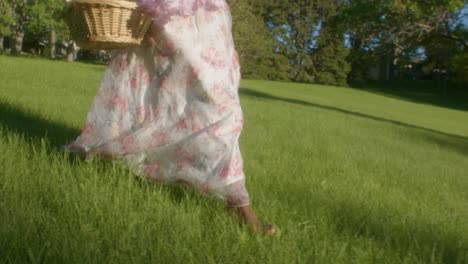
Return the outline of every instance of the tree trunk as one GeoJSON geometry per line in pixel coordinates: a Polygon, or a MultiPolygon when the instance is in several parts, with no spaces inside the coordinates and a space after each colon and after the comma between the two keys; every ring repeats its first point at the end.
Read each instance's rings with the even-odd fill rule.
{"type": "Polygon", "coordinates": [[[74,61],[75,45],[74,41],[69,41],[67,47],[67,60],[68,62],[72,62],[74,61]]]}
{"type": "Polygon", "coordinates": [[[1,32],[0,35],[0,52],[3,52],[4,50],[4,44],[3,46],[4,40],[4,36],[1,32]]]}
{"type": "Polygon", "coordinates": [[[50,41],[50,57],[51,59],[55,59],[56,49],[55,50],[56,42],[56,33],[54,29],[51,30],[50,41]]]}
{"type": "Polygon", "coordinates": [[[393,67],[395,56],[395,46],[392,44],[388,44],[386,48],[385,61],[385,71],[384,80],[387,81],[391,81],[393,78],[393,67]]]}
{"type": "Polygon", "coordinates": [[[17,55],[21,54],[23,41],[24,35],[24,31],[20,28],[16,27],[12,32],[10,42],[11,52],[13,55],[17,55]]]}
{"type": "Polygon", "coordinates": [[[385,59],[385,72],[384,79],[385,81],[389,81],[391,76],[391,56],[390,54],[386,54],[385,59]]]}

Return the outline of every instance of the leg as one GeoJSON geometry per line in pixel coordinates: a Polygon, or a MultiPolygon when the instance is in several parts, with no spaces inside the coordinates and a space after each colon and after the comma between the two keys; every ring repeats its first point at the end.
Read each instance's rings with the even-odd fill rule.
{"type": "Polygon", "coordinates": [[[85,148],[83,146],[71,143],[73,144],[62,146],[62,150],[66,151],[67,152],[75,154],[80,160],[86,160],[87,156],[87,152],[85,148]]]}
{"type": "Polygon", "coordinates": [[[256,233],[265,234],[263,235],[271,236],[275,234],[276,232],[276,227],[274,224],[264,225],[259,221],[255,213],[251,207],[250,208],[250,204],[245,206],[239,207],[229,207],[228,211],[232,212],[239,217],[240,217],[243,222],[244,222],[256,233]]]}
{"type": "Polygon", "coordinates": [[[73,143],[69,145],[64,147],[65,150],[71,153],[75,153],[81,160],[86,160],[93,156],[97,156],[105,160],[115,160],[117,159],[113,154],[102,151],[98,149],[93,150],[91,151],[87,151],[82,145],[74,144],[73,143]]]}

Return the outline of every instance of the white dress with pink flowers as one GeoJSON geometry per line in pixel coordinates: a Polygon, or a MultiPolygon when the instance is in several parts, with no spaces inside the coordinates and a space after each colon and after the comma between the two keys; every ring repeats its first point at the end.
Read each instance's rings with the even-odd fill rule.
{"type": "Polygon", "coordinates": [[[139,0],[141,4],[154,15],[154,38],[157,42],[155,51],[145,47],[114,52],[91,108],[81,135],[67,147],[78,146],[86,150],[88,156],[105,153],[126,161],[136,174],[164,183],[186,182],[202,192],[223,198],[232,206],[241,206],[249,204],[238,141],[243,125],[243,120],[238,94],[240,76],[238,59],[232,39],[230,11],[224,0],[139,0]]]}

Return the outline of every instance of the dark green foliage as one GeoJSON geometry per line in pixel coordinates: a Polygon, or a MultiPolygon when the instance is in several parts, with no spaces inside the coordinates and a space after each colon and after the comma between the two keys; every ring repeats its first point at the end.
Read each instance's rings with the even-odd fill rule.
{"type": "Polygon", "coordinates": [[[241,67],[243,76],[247,78],[260,79],[264,79],[283,80],[287,78],[286,71],[283,67],[289,64],[286,58],[281,55],[274,52],[273,40],[261,18],[255,15],[253,6],[246,1],[230,1],[231,5],[233,20],[233,35],[242,67],[241,67]]]}
{"type": "MultiPolygon", "coordinates": [[[[399,62],[407,63],[405,56],[416,49],[421,48],[426,49],[428,43],[440,45],[434,38],[444,38],[452,42],[443,48],[449,51],[454,44],[466,47],[468,42],[458,30],[462,15],[456,12],[464,6],[463,1],[459,0],[428,1],[374,0],[354,0],[344,2],[336,19],[337,28],[350,35],[351,52],[348,60],[353,66],[350,78],[356,80],[364,77],[371,67],[381,66],[380,79],[387,80],[396,77],[396,70],[404,65],[399,62]]],[[[444,60],[450,60],[450,56],[446,56],[444,60]]]]}
{"type": "Polygon", "coordinates": [[[452,57],[451,61],[449,63],[449,71],[455,75],[454,81],[456,85],[463,87],[467,92],[468,90],[468,54],[467,52],[463,52],[452,57]]]}
{"type": "Polygon", "coordinates": [[[347,77],[351,69],[351,67],[346,60],[350,50],[344,47],[342,37],[330,33],[322,32],[318,42],[318,49],[312,56],[314,64],[314,70],[315,82],[322,84],[342,86],[347,86],[347,77]]]}
{"type": "Polygon", "coordinates": [[[58,38],[63,39],[68,39],[68,29],[65,25],[62,19],[62,10],[64,5],[64,1],[60,0],[37,0],[32,2],[28,7],[28,12],[31,17],[31,20],[28,25],[27,29],[29,34],[30,34],[38,39],[49,39],[49,37],[51,30],[55,30],[58,38]]]}
{"type": "Polygon", "coordinates": [[[10,32],[10,26],[14,23],[13,12],[13,11],[7,0],[0,0],[0,34],[9,34],[10,32]]]}
{"type": "MultiPolygon", "coordinates": [[[[348,81],[364,81],[372,78],[386,80],[406,78],[404,68],[418,59],[419,78],[433,78],[433,69],[442,67],[449,71],[447,75],[460,85],[465,85],[464,49],[468,47],[468,32],[462,25],[463,9],[464,3],[460,0],[423,1],[415,0],[280,0],[227,0],[231,8],[233,20],[233,35],[240,60],[243,77],[253,79],[286,80],[298,82],[329,84],[346,86],[348,81]],[[422,51],[426,55],[424,59],[416,58],[415,54],[422,51]]],[[[9,33],[11,41],[12,53],[20,53],[23,39],[51,43],[62,40],[70,42],[67,28],[61,19],[61,12],[64,4],[63,0],[0,0],[0,38],[9,33]]],[[[54,57],[53,44],[46,47],[54,57]]]]}
{"type": "Polygon", "coordinates": [[[17,55],[22,51],[23,41],[24,38],[37,42],[55,42],[55,35],[62,39],[68,39],[68,30],[61,18],[64,1],[60,0],[0,0],[0,34],[10,34],[12,53],[17,55]]]}
{"type": "Polygon", "coordinates": [[[311,74],[311,70],[313,66],[310,57],[314,49],[313,44],[315,37],[314,33],[318,30],[319,17],[317,13],[314,9],[316,5],[321,5],[320,1],[259,1],[256,6],[262,6],[262,14],[270,30],[274,36],[277,49],[282,54],[289,60],[290,68],[288,73],[291,80],[299,82],[310,82],[314,79],[311,74]]]}

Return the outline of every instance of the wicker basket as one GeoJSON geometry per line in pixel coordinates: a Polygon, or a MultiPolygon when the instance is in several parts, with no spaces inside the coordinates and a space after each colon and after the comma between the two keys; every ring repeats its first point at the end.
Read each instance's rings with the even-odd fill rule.
{"type": "Polygon", "coordinates": [[[72,38],[81,48],[86,49],[106,50],[127,48],[132,47],[139,46],[152,20],[151,16],[138,8],[136,1],[122,0],[73,0],[68,2],[64,12],[64,19],[70,30],[72,38]]]}

